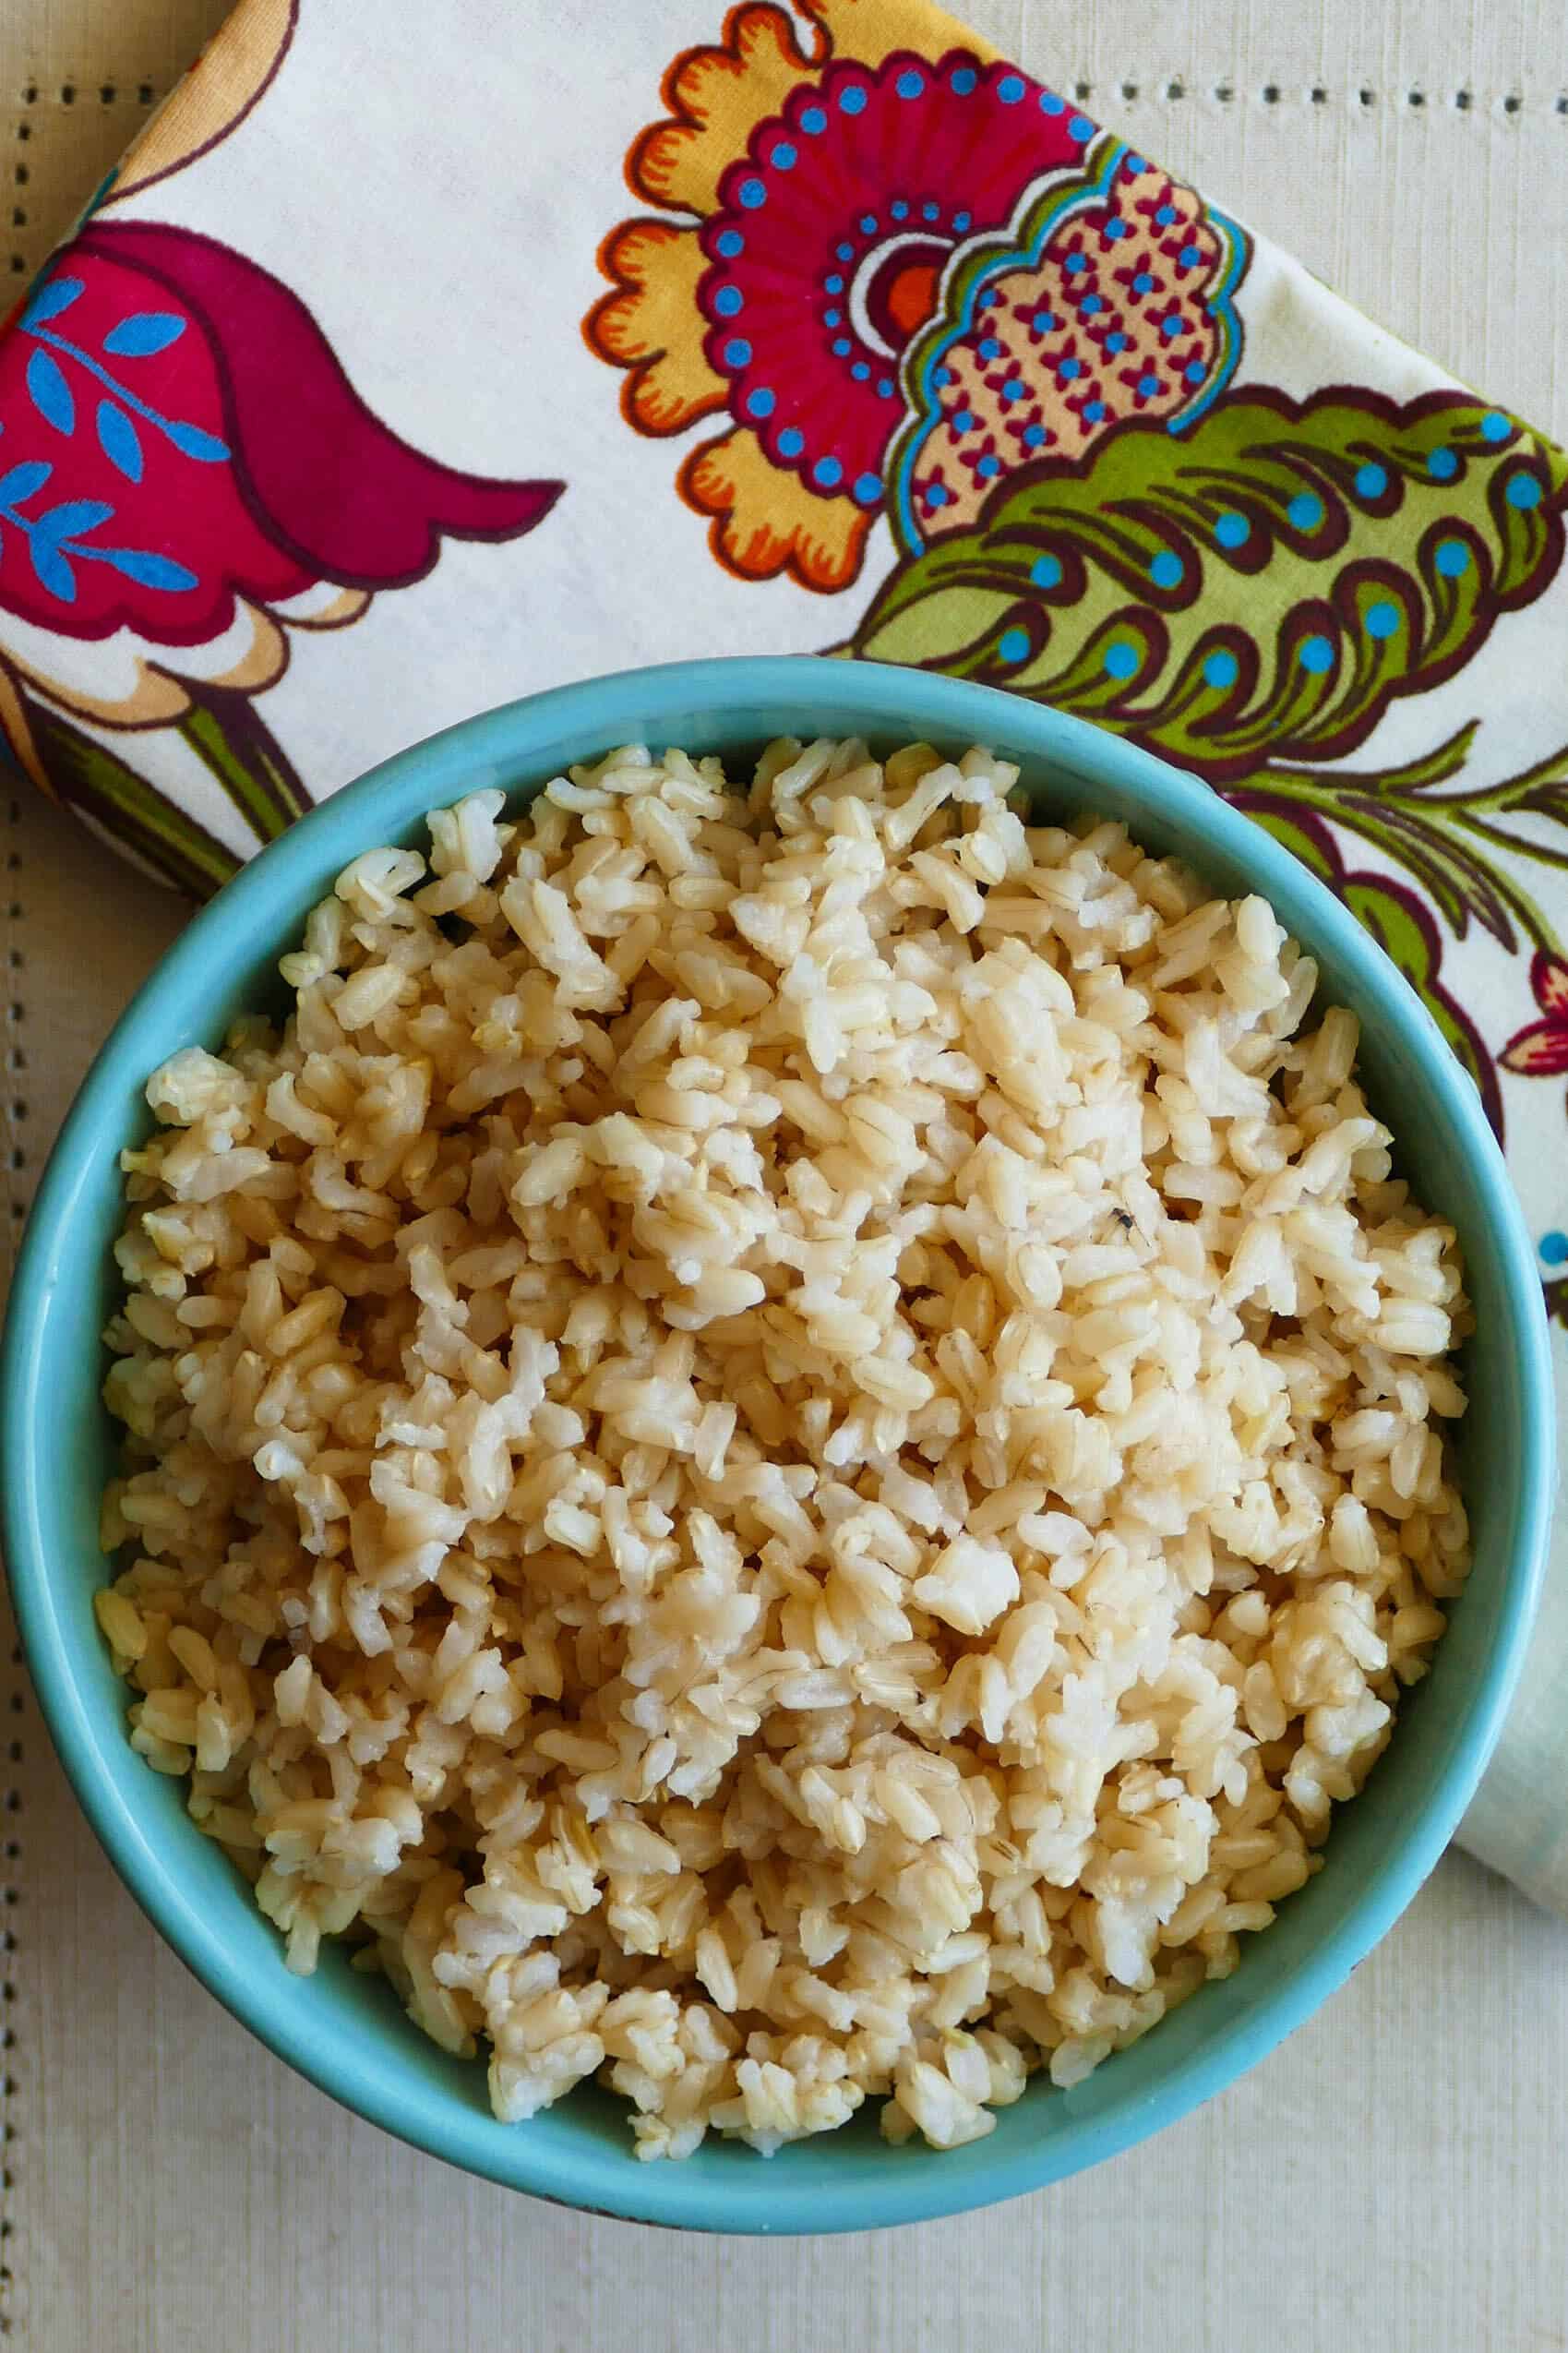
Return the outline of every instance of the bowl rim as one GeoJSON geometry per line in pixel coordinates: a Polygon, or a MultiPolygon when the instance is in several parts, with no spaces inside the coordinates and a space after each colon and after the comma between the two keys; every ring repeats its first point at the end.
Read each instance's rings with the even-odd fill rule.
{"type": "Polygon", "coordinates": [[[96,1056],[59,1133],[26,1223],[0,1350],[0,1523],[18,1628],[43,1715],[76,1795],[119,1877],[177,1955],[243,2025],[320,2090],[410,2144],[480,2177],[585,2211],[700,2229],[813,2234],[918,2221],[1008,2199],[1100,2162],[1182,2116],[1259,2061],[1333,1993],[1408,1904],[1454,1832],[1497,1739],[1526,1655],[1543,1576],[1556,1423],[1549,1333],[1533,1254],[1499,1147],[1474,1089],[1420,1002],[1349,910],[1287,850],[1205,785],[1115,734],[1012,693],[919,670],[810,656],[733,656],[626,670],[524,697],[447,728],[370,769],[273,840],[193,918],[148,976],[96,1056]],[[341,865],[462,789],[419,785],[443,761],[528,762],[531,742],[566,735],[608,746],[701,713],[746,736],[746,706],[839,702],[856,732],[987,736],[1030,738],[1031,757],[1129,790],[1158,820],[1245,863],[1266,899],[1308,910],[1286,918],[1313,946],[1324,944],[1386,1003],[1389,1032],[1441,1095],[1494,1236],[1523,1403],[1515,1543],[1464,1740],[1420,1803],[1407,1831],[1337,1925],[1280,1986],[1241,2011],[1157,2095],[1082,2122],[1067,2146],[1047,2141],[945,2178],[940,2155],[823,2203],[820,2187],[777,2177],[764,2196],[692,2179],[679,2165],[604,2167],[585,2153],[536,2155],[526,2129],[509,2133],[507,2161],[418,2083],[369,2063],[325,2033],[303,2045],[272,1988],[235,1963],[219,1932],[161,1862],[159,1846],[101,1763],[94,1713],[73,1677],[45,1529],[49,1420],[41,1371],[63,1242],[67,1243],[93,1150],[125,1133],[125,1103],[153,1066],[145,1041],[177,1011],[196,1016],[214,953],[250,927],[270,937],[281,898],[306,911],[303,877],[329,858],[341,865]]]}

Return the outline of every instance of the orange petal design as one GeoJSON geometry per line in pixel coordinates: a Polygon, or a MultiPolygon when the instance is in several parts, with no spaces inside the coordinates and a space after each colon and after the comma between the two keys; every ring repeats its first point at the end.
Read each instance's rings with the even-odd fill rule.
{"type": "Polygon", "coordinates": [[[858,573],[870,519],[847,498],[821,498],[771,462],[752,431],[741,427],[692,452],[681,469],[677,486],[692,510],[713,519],[709,538],[713,554],[729,570],[746,579],[770,579],[784,571],[808,588],[830,594],[845,588],[858,573]]]}
{"type": "Polygon", "coordinates": [[[873,68],[892,54],[911,52],[933,59],[950,47],[961,47],[989,63],[1001,54],[983,38],[931,11],[924,12],[927,21],[922,23],[909,7],[907,0],[804,0],[809,14],[820,21],[834,55],[851,57],[873,68]]]}
{"type": "Polygon", "coordinates": [[[678,56],[665,76],[663,95],[673,117],[648,128],[628,158],[628,178],[634,191],[648,200],[706,216],[716,208],[718,185],[725,169],[745,152],[753,129],[780,108],[788,91],[825,63],[826,42],[813,36],[809,21],[798,24],[768,0],[756,0],[730,11],[722,45],[693,48],[678,56]],[[799,45],[804,32],[809,46],[799,45]]]}
{"type": "Polygon", "coordinates": [[[648,436],[670,435],[725,405],[725,386],[704,357],[697,290],[707,266],[695,229],[648,220],[633,220],[613,231],[601,248],[600,267],[616,290],[600,299],[583,326],[590,346],[604,359],[632,371],[622,394],[628,421],[648,436]]]}
{"type": "Polygon", "coordinates": [[[114,179],[109,201],[113,203],[169,175],[216,147],[242,123],[269,87],[292,42],[297,22],[298,0],[247,0],[245,6],[234,10],[130,150],[114,179]]]}

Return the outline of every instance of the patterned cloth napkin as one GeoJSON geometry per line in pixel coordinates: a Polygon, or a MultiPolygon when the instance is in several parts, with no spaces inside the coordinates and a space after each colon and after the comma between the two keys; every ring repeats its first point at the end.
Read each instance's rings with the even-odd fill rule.
{"type": "MultiPolygon", "coordinates": [[[[1568,591],[1561,578],[1568,459],[1365,320],[1283,255],[919,0],[649,0],[462,1],[398,0],[245,0],[0,335],[0,733],[33,781],[181,887],[205,894],[317,798],[414,738],[527,690],[625,665],[713,652],[820,650],[936,667],[1043,698],[1123,732],[1212,782],[1341,893],[1422,996],[1504,1135],[1556,1321],[1568,1327],[1562,1138],[1568,1023],[1568,591]]],[[[1529,1677],[1466,1841],[1540,1900],[1568,1912],[1568,1555],[1559,1559],[1529,1677]]]]}

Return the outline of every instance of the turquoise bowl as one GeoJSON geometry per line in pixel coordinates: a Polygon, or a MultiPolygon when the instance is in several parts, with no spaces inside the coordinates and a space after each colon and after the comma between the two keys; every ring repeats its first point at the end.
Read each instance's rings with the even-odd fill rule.
{"type": "Polygon", "coordinates": [[[1287,852],[1205,788],[1110,735],[1015,697],[916,671],[828,660],[735,658],[634,672],[543,694],[464,724],[390,761],[329,801],[261,854],[186,930],[120,1022],[82,1088],[35,1200],[15,1282],[0,1371],[5,1545],[28,1659],[59,1753],[109,1857],[156,1925],[210,1991],[280,2057],[362,2116],[471,2173],[580,2208],[691,2228],[761,2233],[827,2232],[911,2222],[1011,2197],[1102,2160],[1168,2124],[1257,2061],[1334,1992],[1414,1895],[1454,1832],[1497,1736],[1529,1635],[1549,1514],[1552,1418],[1547,1332],[1532,1251],[1478,1098],[1416,997],[1353,918],[1287,852]],[[98,1498],[114,1447],[99,1393],[114,1279],[109,1245],[122,1218],[117,1153],[147,1132],[143,1080],[171,1051],[193,1040],[217,1046],[232,1015],[276,998],[275,963],[349,858],[368,845],[420,838],[423,811],[485,785],[521,792],[566,765],[633,739],[744,756],[778,733],[865,735],[880,749],[921,737],[956,751],[979,739],[1019,764],[1042,812],[1113,816],[1153,849],[1177,854],[1226,894],[1262,892],[1321,964],[1324,993],[1359,1015],[1368,1090],[1423,1199],[1458,1229],[1476,1310],[1462,1464],[1474,1526],[1476,1563],[1430,1677],[1407,1697],[1392,1746],[1330,1836],[1325,1867],[1246,1949],[1242,1964],[1066,2093],[1037,2078],[986,2140],[949,2154],[881,2143],[870,2104],[851,2128],[762,2159],[738,2143],[711,2143],[687,2163],[638,2164],[618,2101],[591,2088],[521,2126],[501,2126],[486,2109],[485,2067],[448,2058],[413,2028],[388,1989],[329,1954],[314,1978],[293,1978],[246,1886],[185,1814],[178,1787],[148,1770],[126,1740],[126,1696],[98,1637],[90,1598],[105,1575],[96,1534],[98,1498]]]}

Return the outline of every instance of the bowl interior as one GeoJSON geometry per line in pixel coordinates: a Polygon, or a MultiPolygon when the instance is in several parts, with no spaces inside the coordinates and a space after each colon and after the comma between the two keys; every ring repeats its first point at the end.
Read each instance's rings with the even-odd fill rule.
{"type": "Polygon", "coordinates": [[[1453,1831],[1495,1735],[1527,1633],[1548,1493],[1550,1368],[1532,1259],[1478,1104],[1431,1024],[1358,926],[1287,853],[1201,788],[1118,740],[1013,698],[910,673],[820,661],[688,665],[534,698],[423,745],[327,804],[244,873],[182,938],[116,1031],[74,1110],[36,1205],[7,1333],[3,1394],[8,1556],[30,1659],[58,1747],[98,1831],[135,1893],[209,1988],[283,2057],[365,2115],[472,2171],[592,2208],[711,2229],[824,2230],[912,2220],[1001,2198],[1079,2169],[1169,2121],[1254,2061],[1331,1992],[1407,1902],[1453,1831]],[[869,2104],[851,2129],[760,2160],[740,2145],[712,2142],[683,2165],[639,2166],[616,2099],[587,2090],[519,2128],[491,2119],[483,2066],[448,2059],[406,2020],[389,1991],[329,1954],[313,1980],[293,1979],[244,1882],[185,1815],[180,1787],[148,1770],[125,1739],[125,1694],[97,1635],[90,1597],[105,1574],[95,1523],[114,1439],[100,1401],[101,1339],[116,1288],[109,1247],[122,1217],[117,1150],[147,1130],[141,1082],[167,1053],[193,1040],[217,1046],[231,1017],[276,997],[275,959],[297,939],[305,911],[356,850],[384,839],[423,840],[422,811],[486,783],[521,791],[570,761],[640,738],[741,758],[774,734],[864,733],[881,750],[920,735],[955,751],[980,738],[1019,762],[1041,813],[1119,816],[1151,848],[1179,854],[1225,893],[1261,890],[1321,961],[1323,992],[1361,1016],[1365,1080],[1420,1197],[1458,1227],[1476,1312],[1462,1459],[1477,1563],[1428,1680],[1406,1697],[1393,1745],[1331,1834],[1327,1866],[1246,1949],[1242,1965],[1066,2094],[1037,2080],[986,2141],[946,2155],[881,2143],[869,2104]]]}

